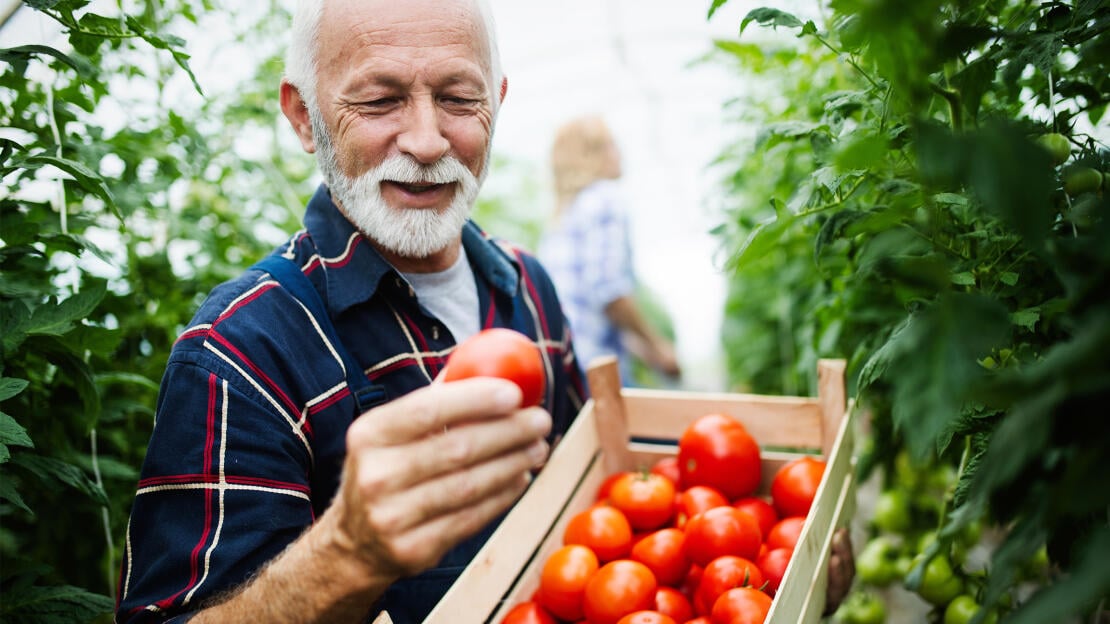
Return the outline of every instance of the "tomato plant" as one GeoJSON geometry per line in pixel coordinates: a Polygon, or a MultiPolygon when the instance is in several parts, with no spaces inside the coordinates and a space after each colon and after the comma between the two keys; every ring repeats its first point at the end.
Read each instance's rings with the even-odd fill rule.
{"type": "Polygon", "coordinates": [[[723,555],[733,555],[753,560],[757,557],[762,541],[758,525],[752,516],[729,506],[713,508],[695,516],[688,521],[685,528],[686,538],[686,552],[692,562],[704,567],[711,561],[723,555]]]}
{"type": "Polygon", "coordinates": [[[596,572],[587,584],[583,602],[584,612],[591,624],[614,624],[624,616],[637,611],[650,610],[654,604],[657,582],[649,569],[641,563],[625,559],[619,559],[605,564],[596,572]]]}
{"type": "Polygon", "coordinates": [[[812,456],[805,456],[785,462],[776,472],[771,483],[771,495],[773,504],[780,517],[807,515],[825,471],[825,462],[812,456]]]}
{"type": "Polygon", "coordinates": [[[582,602],[586,584],[599,568],[599,560],[591,549],[583,545],[574,544],[561,547],[551,554],[545,562],[541,572],[540,583],[535,597],[536,601],[557,617],[564,620],[573,620],[581,618],[583,614],[582,602]]]}
{"type": "Polygon", "coordinates": [[[646,565],[652,571],[660,585],[676,586],[687,576],[691,563],[685,551],[685,532],[675,528],[663,528],[647,535],[634,544],[629,557],[646,565]]]}
{"type": "Polygon", "coordinates": [[[760,483],[762,467],[759,446],[740,422],[726,415],[713,413],[697,417],[684,431],[678,441],[678,460],[681,478],[681,487],[685,489],[698,485],[706,485],[712,487],[731,500],[752,494],[760,483]]]}
{"type": "Polygon", "coordinates": [[[752,587],[736,587],[725,592],[713,603],[711,617],[714,624],[763,624],[771,608],[772,600],[768,595],[752,587]]]}
{"type": "Polygon", "coordinates": [[[607,505],[601,504],[591,507],[572,516],[564,530],[563,541],[564,545],[579,544],[590,548],[597,556],[600,562],[606,562],[626,556],[630,552],[632,544],[632,529],[627,519],[621,511],[607,505]]]}
{"type": "Polygon", "coordinates": [[[674,515],[676,490],[674,484],[667,478],[661,475],[649,472],[627,472],[614,481],[609,492],[610,503],[624,513],[633,529],[638,530],[652,530],[660,527],[669,522],[674,515]]]}
{"type": "Polygon", "coordinates": [[[449,357],[443,378],[446,382],[480,376],[496,377],[513,381],[522,391],[522,405],[527,406],[539,405],[543,400],[546,381],[544,361],[539,348],[530,338],[515,330],[499,327],[485,329],[457,344],[449,357]]]}

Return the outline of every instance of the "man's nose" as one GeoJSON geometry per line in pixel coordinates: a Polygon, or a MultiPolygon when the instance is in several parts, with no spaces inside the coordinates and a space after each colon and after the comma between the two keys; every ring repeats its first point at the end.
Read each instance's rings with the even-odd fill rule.
{"type": "Polygon", "coordinates": [[[412,157],[422,164],[434,164],[450,150],[450,143],[443,133],[435,103],[427,100],[415,100],[406,113],[405,126],[397,138],[398,149],[412,157]]]}

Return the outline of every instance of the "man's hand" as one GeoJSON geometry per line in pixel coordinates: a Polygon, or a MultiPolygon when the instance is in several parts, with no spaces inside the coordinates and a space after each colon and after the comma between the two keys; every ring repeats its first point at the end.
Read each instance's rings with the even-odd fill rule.
{"type": "Polygon", "coordinates": [[[435,383],[368,412],[352,423],[347,436],[348,451],[340,491],[329,513],[335,514],[336,540],[373,574],[396,578],[417,573],[436,564],[450,548],[475,532],[506,510],[527,488],[529,470],[545,461],[548,449],[544,438],[551,428],[551,416],[541,408],[520,409],[521,391],[511,382],[487,377],[444,383],[435,383]]]}

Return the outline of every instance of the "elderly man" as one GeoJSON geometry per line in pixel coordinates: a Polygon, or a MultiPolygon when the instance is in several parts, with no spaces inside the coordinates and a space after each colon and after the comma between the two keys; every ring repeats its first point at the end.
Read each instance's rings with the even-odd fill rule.
{"type": "Polygon", "coordinates": [[[213,290],[175,346],[164,376],[154,429],[128,529],[118,622],[358,622],[385,608],[397,622],[418,621],[432,608],[527,485],[529,470],[545,461],[548,449],[582,406],[584,387],[553,286],[540,265],[527,253],[489,237],[467,218],[487,169],[495,116],[508,84],[500,74],[490,13],[475,0],[310,0],[296,13],[280,105],[306,151],[315,153],[326,181],[306,207],[304,227],[259,267],[213,290]],[[548,376],[543,407],[522,408],[520,390],[511,382],[489,379],[433,384],[454,344],[486,327],[510,327],[529,335],[542,349],[548,376]]]}

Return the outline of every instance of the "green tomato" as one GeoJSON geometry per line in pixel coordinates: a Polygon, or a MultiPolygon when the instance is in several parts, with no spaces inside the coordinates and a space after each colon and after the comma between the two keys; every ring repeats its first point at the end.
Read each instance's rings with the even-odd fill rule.
{"type": "MultiPolygon", "coordinates": [[[[951,600],[945,610],[944,615],[943,624],[969,624],[981,608],[981,607],[972,596],[965,594],[960,594],[951,600]]],[[[981,624],[996,624],[998,620],[998,615],[993,611],[989,611],[983,620],[981,624]]]]}
{"type": "Polygon", "coordinates": [[[1088,192],[1094,192],[1100,189],[1103,181],[1103,174],[1099,170],[1089,167],[1076,167],[1069,170],[1064,177],[1064,190],[1068,195],[1073,196],[1088,192]]]}
{"type": "Polygon", "coordinates": [[[860,552],[855,561],[856,574],[861,582],[870,585],[881,586],[889,584],[898,577],[898,571],[895,565],[897,553],[892,544],[887,538],[880,536],[869,541],[860,552]]]}
{"type": "Polygon", "coordinates": [[[1038,140],[1039,144],[1046,149],[1052,158],[1054,164],[1059,165],[1066,161],[1071,152],[1071,145],[1066,136],[1058,133],[1049,133],[1041,136],[1038,140]]]}
{"type": "Polygon", "coordinates": [[[879,597],[867,592],[854,592],[837,610],[833,619],[840,624],[883,624],[886,620],[886,612],[884,603],[879,597]]]}
{"type": "MultiPolygon", "coordinates": [[[[945,605],[963,592],[963,582],[955,573],[948,559],[942,555],[938,555],[930,560],[925,567],[921,584],[916,591],[920,596],[930,603],[939,606],[945,605]]],[[[914,561],[916,566],[922,558],[920,554],[914,561]]]]}
{"type": "Polygon", "coordinates": [[[905,533],[912,527],[911,506],[911,498],[904,489],[889,489],[881,492],[877,498],[871,522],[878,530],[890,533],[905,533]]]}

